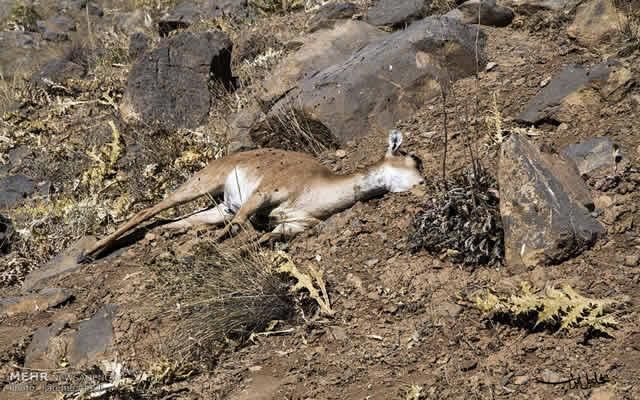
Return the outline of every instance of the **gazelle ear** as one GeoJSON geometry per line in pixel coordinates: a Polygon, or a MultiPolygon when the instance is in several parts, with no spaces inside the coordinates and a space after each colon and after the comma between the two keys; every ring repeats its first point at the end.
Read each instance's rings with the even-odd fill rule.
{"type": "Polygon", "coordinates": [[[401,132],[397,130],[391,130],[389,134],[389,145],[387,153],[390,155],[392,155],[396,153],[400,147],[403,138],[401,132]]]}

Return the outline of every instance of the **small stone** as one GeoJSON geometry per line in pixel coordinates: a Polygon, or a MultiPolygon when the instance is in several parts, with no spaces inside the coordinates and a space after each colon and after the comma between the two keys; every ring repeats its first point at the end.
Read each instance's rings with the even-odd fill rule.
{"type": "Polygon", "coordinates": [[[489,62],[485,68],[485,71],[489,72],[490,71],[494,69],[498,64],[494,62],[489,62]]]}
{"type": "Polygon", "coordinates": [[[366,261],[365,260],[365,265],[369,267],[373,267],[375,265],[379,262],[379,259],[375,258],[374,259],[370,259],[366,261]]]}
{"type": "Polygon", "coordinates": [[[602,196],[597,197],[594,202],[594,205],[599,209],[604,209],[608,208],[613,204],[613,200],[610,196],[606,195],[602,195],[602,196]]]}
{"type": "Polygon", "coordinates": [[[463,307],[451,302],[444,302],[439,306],[440,310],[443,315],[447,315],[451,317],[456,317],[462,312],[463,308],[463,307]]]}
{"type": "Polygon", "coordinates": [[[155,233],[149,232],[144,237],[144,239],[150,242],[151,241],[156,240],[157,236],[155,233]]]}
{"type": "Polygon", "coordinates": [[[257,372],[261,370],[262,370],[262,366],[256,365],[255,366],[251,366],[247,369],[251,372],[257,372]]]}
{"type": "Polygon", "coordinates": [[[340,341],[344,341],[348,339],[348,337],[345,329],[341,327],[335,326],[331,326],[330,329],[331,333],[335,340],[340,341]]]}
{"type": "Polygon", "coordinates": [[[564,132],[568,130],[569,126],[568,124],[563,122],[555,129],[559,132],[564,132]]]}
{"type": "Polygon", "coordinates": [[[340,149],[336,151],[335,155],[339,158],[344,158],[346,155],[346,151],[341,149],[340,149]]]}
{"type": "Polygon", "coordinates": [[[551,77],[547,77],[541,81],[539,85],[540,87],[544,87],[548,85],[551,81],[552,78],[551,77]]]}
{"type": "Polygon", "coordinates": [[[461,371],[469,371],[475,369],[477,365],[477,361],[475,360],[464,360],[461,364],[461,371]]]}
{"type": "Polygon", "coordinates": [[[634,255],[627,255],[624,259],[624,265],[630,267],[634,267],[638,265],[640,261],[640,256],[636,254],[634,255]]]}
{"type": "Polygon", "coordinates": [[[523,385],[529,382],[529,376],[527,375],[522,375],[520,376],[516,376],[513,383],[516,385],[523,385]]]}
{"type": "Polygon", "coordinates": [[[552,384],[556,384],[561,383],[567,381],[561,377],[557,372],[547,369],[545,369],[541,374],[539,380],[544,383],[552,384]]]}

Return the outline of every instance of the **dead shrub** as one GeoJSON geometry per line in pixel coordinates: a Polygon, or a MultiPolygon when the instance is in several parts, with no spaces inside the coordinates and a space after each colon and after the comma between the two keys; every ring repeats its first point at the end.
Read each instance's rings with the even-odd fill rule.
{"type": "Polygon", "coordinates": [[[435,193],[414,220],[414,230],[410,235],[409,240],[412,251],[426,250],[431,254],[449,258],[454,262],[466,265],[499,264],[503,258],[504,252],[502,220],[499,211],[499,203],[497,195],[497,182],[487,171],[478,167],[475,179],[472,172],[463,172],[453,176],[444,187],[438,185],[431,188],[435,193]]]}

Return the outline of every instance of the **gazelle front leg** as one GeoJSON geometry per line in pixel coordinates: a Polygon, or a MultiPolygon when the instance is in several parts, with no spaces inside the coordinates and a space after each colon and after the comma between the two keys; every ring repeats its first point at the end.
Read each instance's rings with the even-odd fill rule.
{"type": "Polygon", "coordinates": [[[250,216],[254,214],[265,205],[268,200],[265,196],[259,193],[254,193],[240,208],[230,222],[224,228],[221,233],[217,236],[216,241],[219,242],[223,241],[226,237],[231,237],[237,234],[241,226],[247,222],[250,216]]]}

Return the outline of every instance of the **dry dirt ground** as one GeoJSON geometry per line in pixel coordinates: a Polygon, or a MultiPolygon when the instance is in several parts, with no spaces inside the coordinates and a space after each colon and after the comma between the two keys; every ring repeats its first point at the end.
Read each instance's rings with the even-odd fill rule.
{"type": "MultiPolygon", "coordinates": [[[[638,208],[640,193],[632,187],[612,193],[616,216],[604,220],[609,234],[580,256],[556,266],[519,271],[505,267],[461,267],[423,252],[411,254],[407,242],[413,219],[431,193],[388,194],[335,215],[320,226],[292,240],[287,250],[298,266],[313,265],[323,270],[335,317],[299,316],[281,326],[287,333],[263,336],[232,351],[222,351],[213,368],[169,387],[179,393],[173,398],[238,399],[413,399],[406,392],[420,385],[424,398],[471,399],[640,399],[640,306],[637,295],[640,285],[640,267],[623,265],[625,256],[640,254],[638,208]],[[487,321],[473,305],[474,295],[487,288],[502,293],[513,293],[525,279],[538,288],[567,283],[586,296],[621,299],[622,305],[613,312],[620,324],[613,337],[596,337],[585,341],[584,332],[557,333],[542,329],[533,331],[493,321],[487,321]]],[[[170,234],[154,233],[141,241],[50,285],[73,289],[75,300],[55,309],[26,316],[4,317],[0,326],[0,360],[9,363],[19,360],[33,330],[69,314],[78,319],[90,317],[104,303],[120,304],[114,334],[119,362],[140,367],[163,355],[169,325],[147,316],[148,296],[149,263],[164,252],[177,252],[212,232],[170,234]]],[[[488,61],[498,63],[492,70],[456,83],[448,105],[450,127],[449,171],[467,166],[461,116],[479,103],[478,119],[490,115],[494,95],[507,132],[513,118],[540,88],[540,82],[571,62],[596,63],[605,55],[576,46],[557,26],[530,27],[526,22],[505,28],[486,28],[488,61]]],[[[637,167],[640,156],[640,105],[629,95],[614,104],[605,104],[598,115],[582,114],[565,129],[550,125],[542,125],[531,139],[558,147],[594,136],[608,135],[620,144],[624,155],[637,167]]],[[[438,179],[442,157],[442,104],[437,98],[415,117],[398,125],[406,134],[406,147],[424,158],[427,177],[438,179]]],[[[348,172],[376,161],[385,152],[385,136],[376,135],[347,144],[343,159],[330,150],[320,157],[337,172],[348,172]]],[[[494,173],[499,152],[483,123],[477,147],[485,166],[494,173]]],[[[637,77],[640,58],[638,52],[629,61],[637,77]]],[[[15,393],[0,393],[0,399],[28,398],[15,393]]],[[[3,295],[16,293],[16,287],[1,288],[3,295]]]]}

